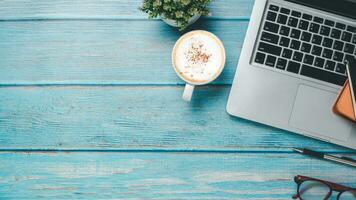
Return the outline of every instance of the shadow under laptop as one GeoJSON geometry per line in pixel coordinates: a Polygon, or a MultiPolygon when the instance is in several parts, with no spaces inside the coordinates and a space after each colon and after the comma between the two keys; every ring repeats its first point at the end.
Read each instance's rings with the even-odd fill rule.
{"type": "Polygon", "coordinates": [[[261,138],[265,144],[273,148],[294,148],[292,147],[301,148],[313,148],[317,146],[319,150],[324,150],[322,149],[328,150],[332,149],[332,152],[349,152],[350,149],[337,145],[315,139],[302,135],[289,131],[281,129],[264,124],[257,122],[252,121],[242,118],[229,115],[229,119],[237,123],[243,123],[249,126],[253,126],[261,128],[268,132],[276,134],[282,134],[278,137],[270,137],[270,135],[267,135],[261,138]],[[286,139],[291,141],[290,144],[292,145],[285,146],[281,146],[281,144],[286,143],[286,139]],[[300,141],[299,143],[295,143],[292,141],[300,141]],[[320,145],[323,148],[319,148],[320,145]]]}

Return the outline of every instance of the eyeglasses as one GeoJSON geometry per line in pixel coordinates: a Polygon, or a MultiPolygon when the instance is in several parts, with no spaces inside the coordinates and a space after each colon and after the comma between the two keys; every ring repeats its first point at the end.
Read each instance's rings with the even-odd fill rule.
{"type": "Polygon", "coordinates": [[[328,200],[331,196],[333,191],[338,192],[337,199],[338,200],[356,200],[356,188],[347,187],[345,186],[330,182],[318,179],[308,177],[299,175],[294,177],[294,181],[298,184],[297,190],[297,194],[293,196],[293,199],[308,200],[328,200]]]}

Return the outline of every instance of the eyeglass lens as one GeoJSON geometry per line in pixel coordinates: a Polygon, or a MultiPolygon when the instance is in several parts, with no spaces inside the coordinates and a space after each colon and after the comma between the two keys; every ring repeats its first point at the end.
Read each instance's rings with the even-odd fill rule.
{"type": "Polygon", "coordinates": [[[302,182],[299,188],[299,196],[304,200],[322,200],[326,198],[329,194],[331,190],[329,186],[321,182],[315,181],[306,181],[302,182]]]}
{"type": "Polygon", "coordinates": [[[338,199],[339,200],[356,200],[356,190],[352,191],[346,191],[341,193],[338,199]]]}

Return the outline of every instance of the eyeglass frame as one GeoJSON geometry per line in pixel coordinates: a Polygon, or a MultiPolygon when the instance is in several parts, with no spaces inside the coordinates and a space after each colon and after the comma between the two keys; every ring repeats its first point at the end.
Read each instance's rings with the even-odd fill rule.
{"type": "Polygon", "coordinates": [[[328,200],[331,196],[333,191],[339,192],[339,194],[337,196],[337,200],[338,200],[342,193],[350,191],[356,191],[356,188],[349,187],[335,183],[319,179],[309,177],[300,175],[298,175],[294,177],[294,181],[297,185],[297,194],[293,195],[292,199],[298,199],[303,200],[301,197],[302,194],[300,194],[300,187],[303,182],[308,181],[313,181],[321,183],[329,187],[329,191],[325,198],[322,200],[328,200]]]}

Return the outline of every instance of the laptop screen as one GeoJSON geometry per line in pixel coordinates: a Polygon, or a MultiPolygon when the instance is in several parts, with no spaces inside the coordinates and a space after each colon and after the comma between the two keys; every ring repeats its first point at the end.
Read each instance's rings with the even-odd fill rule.
{"type": "Polygon", "coordinates": [[[356,19],[356,0],[286,0],[288,1],[305,5],[312,7],[330,12],[347,17],[356,19]]]}

